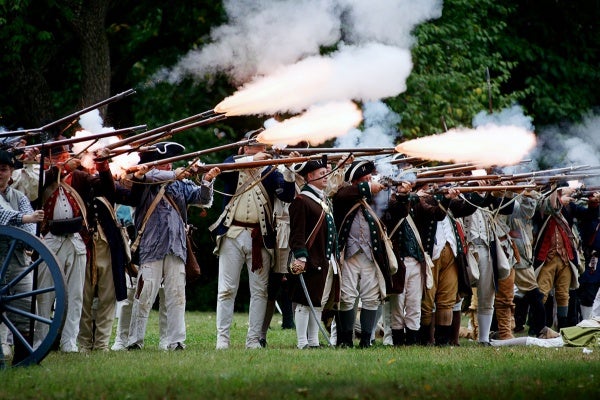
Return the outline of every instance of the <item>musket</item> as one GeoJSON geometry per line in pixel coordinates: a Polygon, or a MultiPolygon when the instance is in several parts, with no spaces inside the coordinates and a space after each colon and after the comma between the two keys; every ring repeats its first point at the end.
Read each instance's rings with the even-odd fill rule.
{"type": "Polygon", "coordinates": [[[423,172],[433,171],[446,169],[458,167],[462,167],[473,166],[474,164],[470,162],[465,162],[461,163],[457,163],[438,165],[437,166],[423,167],[419,168],[418,172],[422,171],[423,172]]]}
{"type": "MultiPolygon", "coordinates": [[[[131,127],[114,130],[115,131],[106,132],[79,137],[73,137],[44,143],[43,146],[47,148],[51,148],[80,142],[93,141],[98,140],[102,138],[114,136],[124,133],[126,133],[143,129],[146,129],[146,125],[140,125],[131,127]]],[[[34,148],[39,148],[43,145],[39,144],[34,144],[16,148],[19,150],[24,150],[34,148]]]]}
{"type": "Polygon", "coordinates": [[[384,154],[392,154],[396,152],[394,148],[289,148],[285,147],[287,148],[274,150],[277,153],[284,154],[288,154],[292,152],[297,152],[298,154],[307,155],[327,153],[354,153],[359,152],[363,153],[384,154]]]}
{"type": "Polygon", "coordinates": [[[187,129],[196,126],[192,121],[201,120],[194,123],[204,123],[205,120],[215,116],[215,113],[212,109],[198,114],[152,129],[141,134],[126,138],[118,142],[111,145],[111,150],[125,145],[137,142],[145,142],[155,139],[154,134],[161,134],[170,132],[182,125],[186,124],[187,129]]]}
{"type": "Polygon", "coordinates": [[[54,126],[61,124],[66,121],[70,121],[90,111],[98,108],[118,100],[135,93],[136,90],[130,89],[116,95],[73,113],[69,115],[52,122],[41,127],[33,129],[4,132],[0,133],[0,137],[5,137],[17,135],[23,135],[36,133],[40,133],[54,126]]]}
{"type": "Polygon", "coordinates": [[[484,180],[497,181],[501,179],[501,175],[497,175],[467,176],[460,176],[438,177],[425,177],[423,178],[417,175],[416,184],[442,183],[445,182],[458,182],[479,181],[484,180]]]}
{"type": "Polygon", "coordinates": [[[508,191],[517,192],[525,190],[535,189],[537,185],[530,184],[532,185],[503,185],[481,186],[459,186],[445,187],[433,189],[430,190],[430,193],[442,193],[446,192],[451,189],[459,191],[462,193],[473,192],[504,191],[508,191]]]}
{"type": "Polygon", "coordinates": [[[506,175],[505,179],[510,180],[515,180],[526,179],[534,177],[550,175],[552,174],[573,171],[579,171],[583,169],[587,169],[591,168],[587,165],[581,165],[579,166],[574,166],[558,168],[545,170],[533,171],[524,173],[510,174],[506,175]]]}
{"type": "Polygon", "coordinates": [[[431,177],[423,178],[417,177],[415,181],[415,179],[408,179],[404,180],[400,179],[396,179],[389,177],[385,176],[380,178],[379,181],[382,184],[386,186],[399,186],[403,182],[413,182],[418,185],[435,183],[458,182],[472,182],[474,183],[480,180],[493,180],[497,181],[502,176],[498,175],[485,175],[483,176],[461,176],[439,177],[431,177]]]}
{"type": "Polygon", "coordinates": [[[117,155],[134,151],[141,146],[148,145],[164,140],[179,132],[193,128],[213,123],[227,118],[226,114],[216,114],[216,116],[212,110],[178,121],[138,134],[114,143],[106,147],[110,150],[113,150],[125,145],[130,144],[131,148],[112,152],[110,157],[117,155]],[[195,122],[180,126],[184,121],[188,122],[191,120],[198,119],[203,114],[207,115],[207,113],[212,113],[213,115],[195,122]]]}
{"type": "Polygon", "coordinates": [[[600,186],[588,186],[584,185],[578,190],[592,192],[596,192],[600,191],[600,186]]]}
{"type": "MultiPolygon", "coordinates": [[[[479,168],[474,165],[468,165],[466,166],[456,167],[441,169],[433,170],[431,171],[417,172],[417,178],[423,178],[442,175],[459,173],[472,171],[479,168]]],[[[469,176],[470,179],[474,176],[469,176]]]]}
{"type": "Polygon", "coordinates": [[[398,164],[406,163],[410,164],[410,163],[423,161],[424,160],[418,157],[403,157],[405,158],[394,159],[396,160],[391,160],[389,163],[393,165],[398,164]]]}
{"type": "Polygon", "coordinates": [[[571,197],[578,198],[585,198],[593,196],[594,194],[599,192],[600,190],[577,190],[575,193],[571,194],[571,197]]]}
{"type": "MultiPolygon", "coordinates": [[[[135,172],[141,168],[139,167],[146,166],[151,168],[159,165],[172,163],[183,160],[197,158],[203,155],[228,149],[252,144],[256,142],[256,139],[247,139],[236,142],[214,147],[194,152],[176,156],[163,159],[147,163],[140,164],[131,167],[127,169],[127,173],[135,172]]],[[[101,160],[103,158],[97,158],[97,160],[101,160]]]]}
{"type": "Polygon", "coordinates": [[[583,174],[566,174],[562,175],[544,176],[537,176],[532,179],[538,184],[543,184],[551,182],[567,181],[578,180],[600,176],[600,171],[599,173],[583,174]]]}
{"type": "MultiPolygon", "coordinates": [[[[321,160],[324,156],[319,154],[320,155],[314,155],[295,157],[243,162],[207,164],[197,165],[196,168],[197,172],[202,173],[206,172],[213,168],[218,168],[222,171],[231,171],[256,168],[274,165],[282,165],[300,163],[312,160],[321,160]]],[[[153,166],[197,157],[192,153],[148,163],[143,165],[153,166]]],[[[126,171],[126,173],[132,173],[137,171],[141,165],[129,167],[126,171]]],[[[340,154],[329,157],[331,159],[338,159],[344,157],[340,154]]]]}

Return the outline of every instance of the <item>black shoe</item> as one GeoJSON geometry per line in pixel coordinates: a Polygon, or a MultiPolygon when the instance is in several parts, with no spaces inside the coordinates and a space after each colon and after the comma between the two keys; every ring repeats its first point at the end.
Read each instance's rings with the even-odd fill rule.
{"type": "Polygon", "coordinates": [[[259,338],[259,343],[262,348],[266,348],[267,346],[267,342],[265,338],[261,338],[260,340],[259,338]]]}
{"type": "Polygon", "coordinates": [[[483,347],[487,347],[491,346],[491,343],[489,342],[478,342],[479,345],[483,347]]]}
{"type": "Polygon", "coordinates": [[[142,348],[141,344],[135,343],[134,344],[127,346],[127,350],[131,351],[134,350],[141,350],[142,348]]]}

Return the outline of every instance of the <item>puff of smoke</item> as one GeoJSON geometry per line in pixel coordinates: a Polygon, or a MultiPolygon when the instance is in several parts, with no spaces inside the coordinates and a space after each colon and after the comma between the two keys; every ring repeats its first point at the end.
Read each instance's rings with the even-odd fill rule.
{"type": "Polygon", "coordinates": [[[199,49],[191,50],[173,68],[164,68],[151,80],[155,81],[166,80],[172,83],[179,82],[185,75],[202,79],[217,72],[225,72],[236,86],[255,77],[269,74],[282,66],[292,64],[308,56],[320,55],[322,47],[332,47],[342,41],[351,46],[374,42],[407,49],[415,43],[410,33],[416,25],[427,20],[441,17],[442,0],[423,0],[416,2],[412,0],[391,1],[387,0],[281,0],[231,0],[223,2],[229,21],[211,31],[211,43],[199,49]]]}

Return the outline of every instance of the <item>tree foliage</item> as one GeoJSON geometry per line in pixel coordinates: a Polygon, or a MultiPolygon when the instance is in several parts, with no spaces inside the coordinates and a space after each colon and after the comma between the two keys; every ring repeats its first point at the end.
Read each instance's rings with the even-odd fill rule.
{"type": "Polygon", "coordinates": [[[412,52],[413,56],[414,68],[408,79],[406,92],[389,101],[390,106],[403,117],[399,128],[404,139],[437,133],[459,126],[470,126],[473,116],[481,111],[490,109],[490,102],[493,110],[498,110],[520,99],[526,94],[522,91],[500,92],[501,85],[508,80],[515,65],[514,61],[503,56],[498,50],[497,44],[507,26],[505,20],[513,9],[492,0],[446,0],[444,6],[442,18],[417,26],[414,33],[418,41],[412,52]],[[486,68],[490,74],[489,86],[486,77],[486,68]]]}

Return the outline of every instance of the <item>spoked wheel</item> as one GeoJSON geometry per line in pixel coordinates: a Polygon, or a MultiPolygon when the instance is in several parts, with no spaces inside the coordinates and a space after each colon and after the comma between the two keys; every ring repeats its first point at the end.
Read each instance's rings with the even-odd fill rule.
{"type": "Polygon", "coordinates": [[[1,322],[7,326],[13,337],[15,353],[12,366],[22,366],[40,363],[49,352],[60,332],[66,315],[67,301],[67,295],[65,287],[65,280],[56,258],[40,239],[21,229],[9,226],[0,226],[0,314],[1,322]],[[51,296],[55,298],[54,308],[51,316],[43,316],[39,314],[35,305],[41,296],[51,296]],[[29,333],[35,330],[44,332],[43,336],[35,335],[29,333]],[[45,275],[43,288],[38,282],[41,275],[45,275]],[[36,254],[35,261],[27,254],[36,254]]]}

